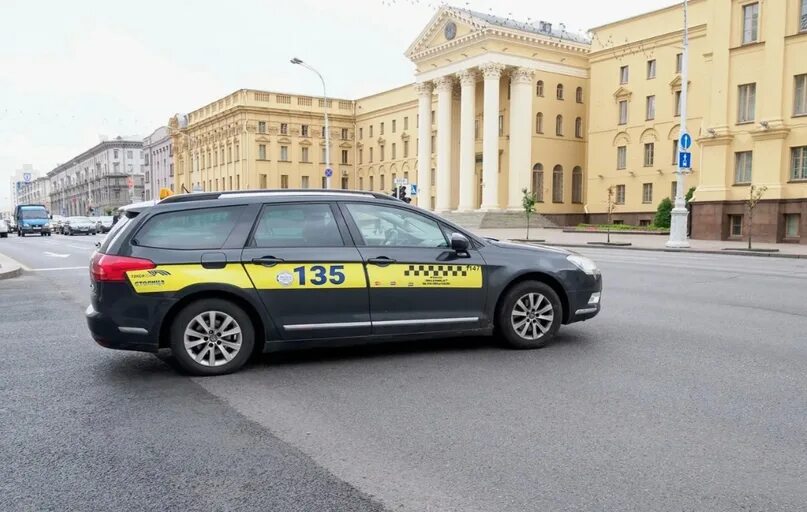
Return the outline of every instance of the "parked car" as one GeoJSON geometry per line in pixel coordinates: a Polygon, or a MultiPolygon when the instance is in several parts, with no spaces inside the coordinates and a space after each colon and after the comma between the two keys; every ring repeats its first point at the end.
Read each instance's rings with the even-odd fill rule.
{"type": "Polygon", "coordinates": [[[60,215],[52,215],[51,222],[51,231],[55,233],[62,233],[63,224],[67,217],[60,215]]]}
{"type": "Polygon", "coordinates": [[[95,221],[87,217],[68,217],[63,225],[63,233],[71,236],[75,234],[84,234],[95,235],[97,229],[95,221]]]}
{"type": "Polygon", "coordinates": [[[0,238],[7,238],[10,230],[10,228],[4,219],[0,219],[0,238]]]}

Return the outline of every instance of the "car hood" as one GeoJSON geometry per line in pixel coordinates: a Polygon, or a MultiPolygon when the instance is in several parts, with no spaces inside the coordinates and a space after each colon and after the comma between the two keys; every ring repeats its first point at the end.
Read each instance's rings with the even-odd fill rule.
{"type": "Polygon", "coordinates": [[[509,242],[490,238],[485,239],[493,245],[500,248],[517,250],[522,251],[529,252],[552,253],[560,255],[566,255],[573,254],[573,252],[565,249],[546,245],[509,242]]]}

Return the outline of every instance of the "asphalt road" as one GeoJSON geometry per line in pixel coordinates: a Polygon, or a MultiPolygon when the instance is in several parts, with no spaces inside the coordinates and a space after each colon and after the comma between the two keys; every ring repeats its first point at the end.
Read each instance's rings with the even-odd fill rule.
{"type": "Polygon", "coordinates": [[[525,352],[501,349],[484,339],[463,339],[266,355],[236,375],[204,379],[182,376],[153,355],[106,351],[91,342],[82,317],[87,298],[87,262],[93,239],[57,237],[0,240],[0,251],[32,269],[19,278],[0,282],[0,324],[4,354],[0,361],[0,492],[8,510],[253,510],[570,511],[794,511],[807,508],[807,261],[763,258],[586,249],[600,264],[605,279],[604,312],[591,321],[563,328],[558,339],[545,349],[525,352]]]}

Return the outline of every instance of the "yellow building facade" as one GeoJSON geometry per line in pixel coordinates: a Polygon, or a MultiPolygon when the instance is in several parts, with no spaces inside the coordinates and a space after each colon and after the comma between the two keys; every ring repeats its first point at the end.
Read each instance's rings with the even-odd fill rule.
{"type": "MultiPolygon", "coordinates": [[[[415,66],[415,83],[355,100],[315,98],[254,90],[241,90],[189,114],[187,118],[173,120],[177,188],[211,190],[258,188],[322,188],[324,167],[323,110],[329,109],[334,187],[391,192],[397,179],[417,185],[416,204],[440,212],[520,210],[523,188],[537,195],[539,212],[559,224],[606,221],[609,188],[614,195],[613,221],[649,225],[660,200],[675,194],[677,141],[679,137],[683,23],[683,8],[677,5],[593,29],[586,38],[545,22],[524,23],[458,8],[441,7],[405,53],[415,66]]],[[[692,235],[697,238],[743,238],[748,232],[743,202],[752,184],[769,189],[755,212],[754,236],[761,240],[807,241],[807,60],[807,0],[691,0],[687,128],[693,139],[693,172],[686,177],[686,189],[696,187],[692,204],[692,235]]]]}

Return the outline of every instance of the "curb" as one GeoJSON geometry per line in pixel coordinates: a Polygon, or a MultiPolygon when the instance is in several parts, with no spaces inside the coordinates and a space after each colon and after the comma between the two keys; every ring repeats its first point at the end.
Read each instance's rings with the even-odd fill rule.
{"type": "Polygon", "coordinates": [[[10,258],[0,253],[0,280],[9,279],[19,276],[22,272],[22,266],[18,263],[10,258]]]}
{"type": "MultiPolygon", "coordinates": [[[[621,250],[646,251],[676,253],[707,254],[726,255],[730,255],[752,257],[762,257],[792,259],[807,259],[807,255],[780,253],[750,253],[742,251],[730,250],[681,249],[661,248],[654,248],[630,246],[594,246],[585,244],[555,243],[547,242],[540,245],[545,245],[568,248],[590,248],[621,250]]],[[[529,243],[534,243],[534,241],[526,241],[513,239],[514,242],[529,243]]]]}

